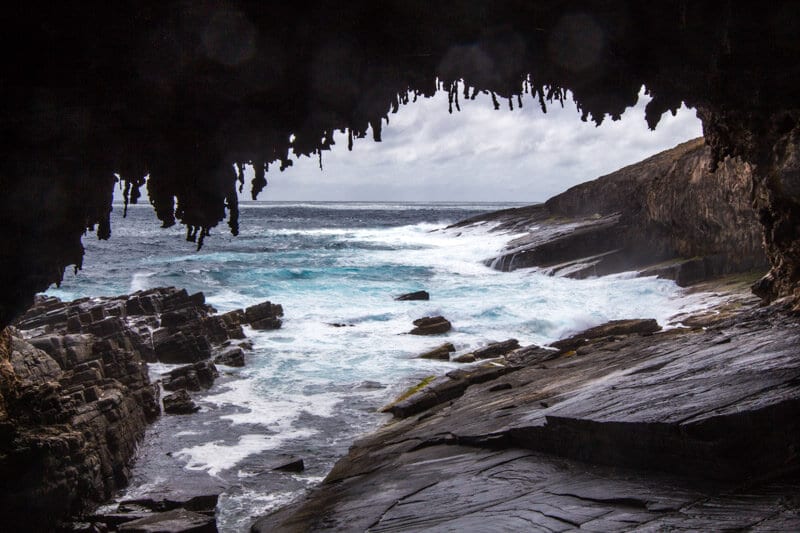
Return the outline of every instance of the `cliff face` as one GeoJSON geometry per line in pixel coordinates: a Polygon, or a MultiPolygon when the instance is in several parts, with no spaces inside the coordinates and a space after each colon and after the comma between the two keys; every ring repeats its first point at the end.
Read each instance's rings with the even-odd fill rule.
{"type": "Polygon", "coordinates": [[[767,263],[756,213],[751,205],[753,178],[752,166],[734,158],[727,158],[712,172],[712,155],[702,138],[688,142],[593,181],[576,186],[550,199],[543,205],[517,211],[511,210],[466,221],[494,220],[500,222],[498,229],[512,231],[528,230],[528,235],[514,240],[500,257],[492,262],[495,267],[506,270],[535,266],[546,267],[552,272],[577,277],[636,269],[675,279],[683,285],[719,275],[766,267],[767,263]]]}
{"type": "Polygon", "coordinates": [[[147,423],[159,414],[158,389],[150,384],[138,341],[127,332],[108,323],[102,333],[70,335],[63,337],[43,337],[31,342],[24,339],[17,330],[9,327],[2,334],[0,350],[0,405],[0,505],[6,527],[18,530],[38,531],[51,529],[58,518],[80,513],[107,499],[127,482],[129,466],[147,423]]]}

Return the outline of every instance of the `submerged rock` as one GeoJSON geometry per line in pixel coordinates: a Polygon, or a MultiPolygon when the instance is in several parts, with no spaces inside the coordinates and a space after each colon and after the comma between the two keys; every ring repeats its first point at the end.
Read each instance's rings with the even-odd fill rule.
{"type": "Polygon", "coordinates": [[[452,343],[445,343],[435,348],[423,353],[416,357],[423,359],[428,359],[449,360],[450,356],[450,353],[455,351],[455,348],[452,343]]]}
{"type": "Polygon", "coordinates": [[[434,317],[426,317],[415,320],[413,323],[415,327],[409,333],[413,335],[434,335],[448,332],[452,327],[451,323],[448,320],[441,316],[436,316],[434,317]]]}
{"type": "Polygon", "coordinates": [[[423,290],[418,291],[404,294],[403,294],[395,298],[396,301],[425,301],[430,299],[430,296],[428,292],[423,290]]]}

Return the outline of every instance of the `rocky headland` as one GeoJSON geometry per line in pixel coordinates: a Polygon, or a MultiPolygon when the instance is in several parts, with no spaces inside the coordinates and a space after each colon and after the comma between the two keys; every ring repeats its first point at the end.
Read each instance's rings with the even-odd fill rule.
{"type": "Polygon", "coordinates": [[[498,257],[486,262],[495,268],[506,271],[532,267],[538,267],[552,274],[578,278],[634,270],[671,279],[684,286],[723,275],[759,268],[766,272],[768,263],[756,214],[752,206],[752,166],[734,158],[726,158],[712,173],[713,157],[703,138],[698,138],[592,181],[578,185],[538,205],[501,211],[463,221],[454,227],[466,227],[477,224],[493,224],[493,231],[519,234],[498,257]]]}
{"type": "MultiPolygon", "coordinates": [[[[131,465],[147,426],[160,415],[163,388],[163,410],[168,413],[189,413],[195,410],[190,392],[209,388],[218,374],[215,364],[243,366],[249,345],[242,328],[243,323],[255,329],[275,329],[281,326],[282,307],[269,302],[219,315],[205,301],[204,295],[170,287],[153,289],[119,297],[85,298],[66,303],[54,297],[38,297],[34,306],[0,335],[0,512],[9,531],[53,531],[63,520],[87,516],[128,482],[131,465]],[[180,365],[152,383],[146,363],[155,361],[180,365]]],[[[135,531],[137,519],[153,528],[197,524],[215,530],[213,514],[217,495],[191,495],[180,501],[144,500],[123,505],[121,511],[106,517],[94,516],[94,527],[135,531]]]]}

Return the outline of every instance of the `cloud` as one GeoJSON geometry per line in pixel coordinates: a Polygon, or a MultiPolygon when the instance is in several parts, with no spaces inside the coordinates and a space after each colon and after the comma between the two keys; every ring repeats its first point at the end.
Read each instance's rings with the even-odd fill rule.
{"type": "Polygon", "coordinates": [[[438,93],[435,97],[411,103],[392,115],[383,130],[383,143],[374,143],[370,136],[356,141],[352,153],[347,150],[346,136],[338,133],[334,149],[323,154],[323,172],[319,171],[317,158],[301,158],[285,172],[270,172],[267,177],[270,183],[259,199],[273,200],[514,201],[541,201],[574,185],[608,173],[702,134],[700,122],[693,111],[682,107],[675,116],[665,115],[654,132],[647,130],[643,108],[650,99],[642,93],[636,106],[628,109],[620,121],[607,120],[599,127],[582,121],[573,103],[549,105],[547,114],[542,113],[537,103],[529,97],[523,100],[523,107],[510,112],[505,101],[496,112],[488,96],[480,95],[473,101],[461,102],[462,111],[449,114],[446,94],[438,93]]]}

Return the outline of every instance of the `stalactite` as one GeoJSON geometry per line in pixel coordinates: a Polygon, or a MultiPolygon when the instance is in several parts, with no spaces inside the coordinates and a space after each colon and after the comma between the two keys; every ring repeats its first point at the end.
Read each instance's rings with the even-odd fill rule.
{"type": "Polygon", "coordinates": [[[500,105],[495,93],[493,91],[489,94],[491,94],[492,103],[493,103],[495,111],[500,109],[500,105]]]}
{"type": "Polygon", "coordinates": [[[261,191],[268,185],[267,181],[265,177],[266,168],[265,166],[265,162],[261,160],[252,161],[254,172],[254,177],[251,183],[251,196],[252,200],[256,200],[261,191]]]}
{"type": "Polygon", "coordinates": [[[131,187],[131,183],[127,180],[124,180],[123,199],[124,203],[123,210],[123,218],[127,217],[127,213],[129,201],[129,196],[131,187]]]}
{"type": "Polygon", "coordinates": [[[348,151],[352,151],[353,149],[353,135],[352,128],[348,128],[347,132],[348,134],[348,151]]]}
{"type": "Polygon", "coordinates": [[[239,184],[239,190],[238,188],[239,193],[243,193],[244,181],[245,183],[244,170],[244,163],[240,162],[236,162],[237,177],[239,184]]]}

